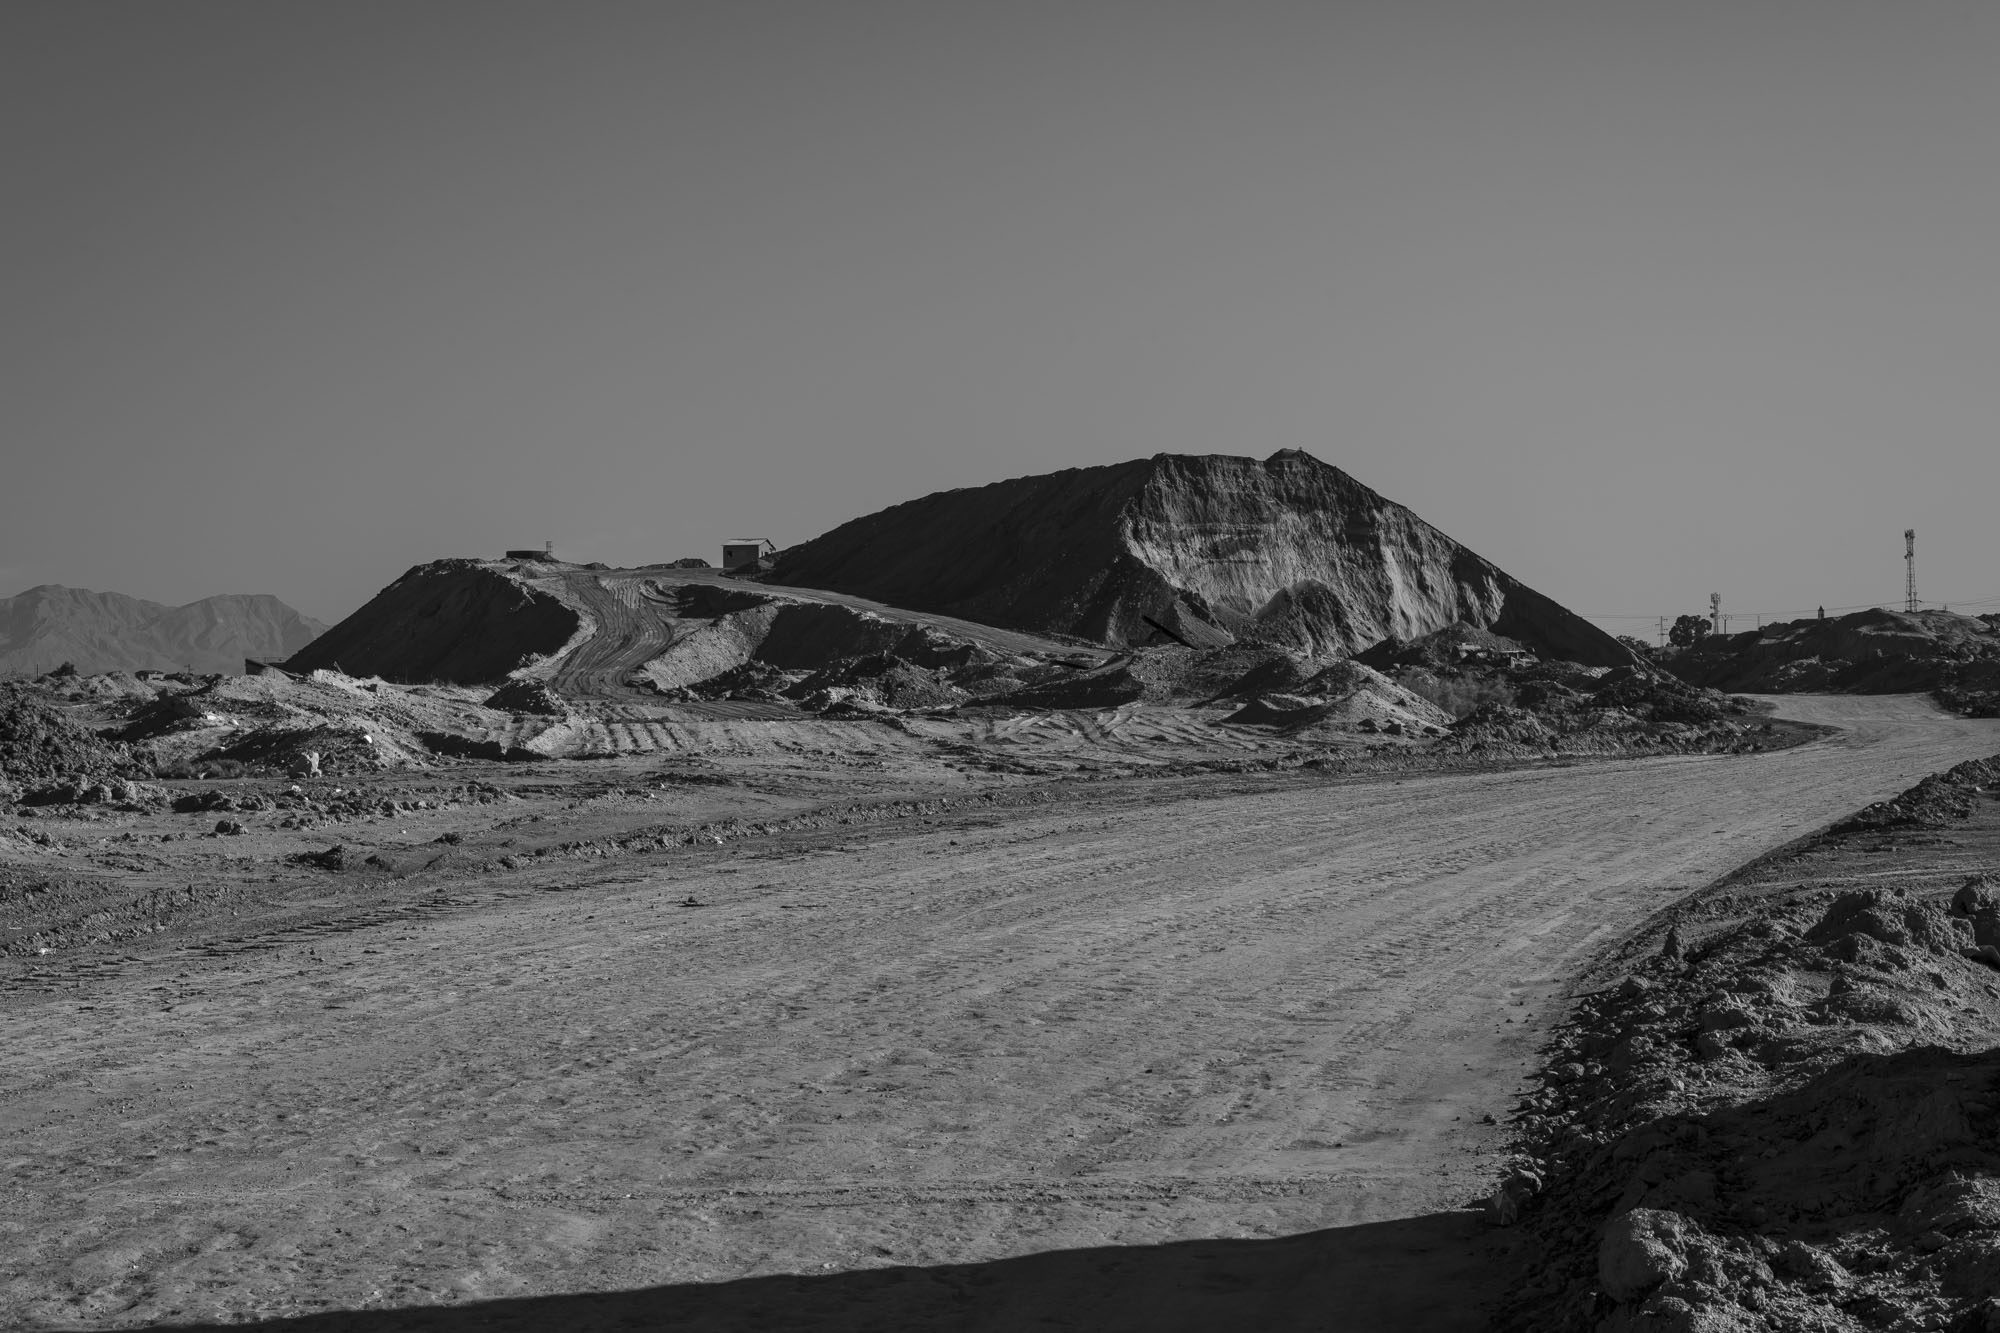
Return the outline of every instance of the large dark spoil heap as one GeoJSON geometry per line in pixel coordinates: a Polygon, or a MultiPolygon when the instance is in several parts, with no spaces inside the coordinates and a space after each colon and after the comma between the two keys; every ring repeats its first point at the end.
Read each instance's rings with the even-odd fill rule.
{"type": "Polygon", "coordinates": [[[1119,465],[1071,470],[934,494],[860,518],[782,554],[769,581],[855,594],[897,606],[1120,645],[1176,639],[1198,646],[1251,638],[1321,655],[1349,655],[1390,638],[1411,639],[1460,621],[1495,631],[1545,654],[1595,665],[1630,664],[1632,655],[1610,636],[1518,581],[1348,475],[1298,450],[1284,450],[1267,458],[1162,455],[1119,465]]]}

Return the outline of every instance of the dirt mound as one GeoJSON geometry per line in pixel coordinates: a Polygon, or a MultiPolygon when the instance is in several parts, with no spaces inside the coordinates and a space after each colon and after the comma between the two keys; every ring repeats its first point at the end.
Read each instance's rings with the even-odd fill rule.
{"type": "Polygon", "coordinates": [[[1942,773],[1930,775],[1891,801],[1877,802],[1832,827],[1831,834],[1886,831],[1896,829],[1940,829],[1971,817],[1979,795],[2000,789],[2000,755],[1992,759],[1966,762],[1942,773]]]}
{"type": "Polygon", "coordinates": [[[516,680],[509,682],[484,700],[484,707],[512,713],[522,713],[551,716],[565,716],[570,710],[568,703],[545,682],[536,680],[516,680]]]}
{"type": "Polygon", "coordinates": [[[1199,648],[1238,638],[1268,642],[1320,657],[1349,655],[1391,637],[1408,641],[1460,621],[1519,640],[1539,653],[1609,666],[1633,660],[1624,646],[1340,471],[1294,449],[1265,459],[1171,456],[1025,478],[924,497],[851,522],[780,555],[769,582],[850,592],[897,605],[1118,645],[1175,642],[1199,648]]]}
{"type": "Polygon", "coordinates": [[[951,707],[968,699],[968,691],[954,683],[949,669],[917,665],[889,652],[852,658],[811,673],[783,690],[784,696],[821,709],[837,703],[868,703],[899,710],[918,710],[951,707]]]}
{"type": "Polygon", "coordinates": [[[499,681],[536,658],[560,653],[585,625],[577,610],[521,577],[509,577],[499,563],[454,559],[414,567],[359,610],[282,664],[299,674],[323,669],[406,682],[444,681],[470,683],[499,681]]]}
{"type": "Polygon", "coordinates": [[[22,684],[0,684],[0,780],[24,783],[66,775],[105,775],[121,771],[130,761],[129,751],[122,745],[107,743],[89,730],[76,724],[54,705],[45,691],[22,684]]]}
{"type": "Polygon", "coordinates": [[[1523,1171],[1515,1202],[1549,1259],[1497,1323],[1505,1329],[1977,1328],[2000,1290],[2000,976],[2000,893],[1990,878],[1843,889],[1901,834],[1910,848],[1938,842],[1931,828],[1974,824],[1990,840],[2000,828],[1990,784],[2000,762],[1983,760],[1934,777],[1873,810],[1904,810],[1901,824],[1856,817],[1777,855],[1659,919],[1628,951],[1626,980],[1586,996],[1550,1046],[1541,1088],[1521,1104],[1523,1171]]]}
{"type": "Polygon", "coordinates": [[[1362,662],[1338,662],[1299,682],[1289,690],[1261,692],[1226,720],[1239,724],[1274,725],[1291,734],[1316,729],[1383,731],[1393,734],[1438,734],[1454,720],[1436,705],[1398,685],[1362,662]]]}
{"type": "Polygon", "coordinates": [[[1807,619],[1770,625],[1733,635],[1710,636],[1694,646],[1660,658],[1670,671],[1692,683],[1730,690],[1761,692],[1908,693],[1930,691],[1956,711],[1986,716],[2000,715],[2000,618],[1967,616],[1941,611],[1906,613],[1873,609],[1831,619],[1807,619]]]}

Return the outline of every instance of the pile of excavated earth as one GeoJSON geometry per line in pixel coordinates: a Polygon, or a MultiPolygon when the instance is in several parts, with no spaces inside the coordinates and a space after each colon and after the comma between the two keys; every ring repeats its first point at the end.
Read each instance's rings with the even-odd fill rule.
{"type": "Polygon", "coordinates": [[[2000,717],[2000,615],[1971,616],[1944,611],[1898,612],[1875,608],[1829,619],[1806,619],[1774,624],[1732,635],[1711,636],[1665,659],[1673,672],[1692,683],[1721,689],[1767,693],[1932,693],[1942,705],[1969,716],[2000,717]]]}
{"type": "Polygon", "coordinates": [[[1537,653],[1604,667],[1629,663],[1632,655],[1614,639],[1331,465],[1296,449],[1264,458],[1164,455],[1106,467],[1076,469],[931,495],[860,518],[779,554],[770,582],[859,595],[893,605],[1120,646],[1164,642],[1203,646],[1249,638],[1317,657],[1351,655],[1388,637],[1417,638],[1461,622],[1530,644],[1537,653]]]}
{"type": "Polygon", "coordinates": [[[2000,1329],[2000,874],[2000,756],[1959,765],[1763,859],[1663,913],[1607,960],[1548,1049],[1542,1085],[1519,1108],[1521,1163],[1493,1201],[1501,1220],[1520,1222],[1540,1243],[1542,1262],[1509,1304],[1499,1326],[1516,1330],[1949,1330],[1971,1333],[2000,1329]]]}

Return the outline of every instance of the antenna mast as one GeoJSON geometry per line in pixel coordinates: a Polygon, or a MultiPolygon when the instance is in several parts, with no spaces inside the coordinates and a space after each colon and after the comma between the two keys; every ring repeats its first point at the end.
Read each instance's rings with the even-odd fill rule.
{"type": "Polygon", "coordinates": [[[1906,613],[1916,613],[1919,609],[1915,569],[1915,532],[1912,528],[1905,531],[1906,551],[1906,613]]]}

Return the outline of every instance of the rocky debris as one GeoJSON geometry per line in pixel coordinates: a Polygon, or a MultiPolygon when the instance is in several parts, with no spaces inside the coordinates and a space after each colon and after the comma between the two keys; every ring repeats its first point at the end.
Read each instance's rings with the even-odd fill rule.
{"type": "MultiPolygon", "coordinates": [[[[1243,706],[1225,720],[1240,725],[1272,725],[1292,735],[1323,729],[1354,730],[1393,735],[1438,735],[1454,721],[1449,713],[1356,660],[1332,664],[1283,691],[1257,691],[1243,706]]],[[[1266,677],[1277,673],[1254,673],[1266,677]]]]}
{"type": "Polygon", "coordinates": [[[1832,827],[1829,833],[1838,834],[1906,828],[1937,829],[1972,817],[1975,800],[1984,793],[2000,789],[2000,756],[1990,760],[1968,761],[1940,774],[1931,774],[1893,800],[1874,803],[1832,827]]]}
{"type": "Polygon", "coordinates": [[[1512,641],[1469,625],[1454,625],[1419,639],[1378,646],[1358,659],[1379,668],[1388,681],[1449,713],[1449,750],[1500,757],[1553,752],[1566,754],[1741,752],[1780,748],[1806,738],[1811,731],[1765,721],[1748,702],[1688,683],[1643,663],[1606,669],[1536,657],[1512,641]]]}
{"type": "Polygon", "coordinates": [[[336,872],[348,868],[351,858],[344,845],[336,844],[321,851],[297,853],[288,859],[297,864],[306,865],[336,872]]]}
{"type": "Polygon", "coordinates": [[[820,669],[779,691],[782,697],[798,701],[808,708],[823,709],[838,703],[860,703],[904,711],[955,707],[970,697],[967,690],[953,683],[950,667],[923,667],[890,653],[861,655],[820,669]]]}
{"type": "Polygon", "coordinates": [[[1111,466],[1070,470],[926,496],[858,519],[781,553],[767,582],[853,593],[893,605],[1121,646],[1172,643],[1203,649],[1237,638],[1273,643],[1319,658],[1350,655],[1390,637],[1414,638],[1461,620],[1530,644],[1538,653],[1603,665],[1629,664],[1630,650],[1337,469],[1295,449],[1265,458],[1165,455],[1111,466]]]}
{"type": "Polygon", "coordinates": [[[528,679],[511,680],[485,699],[482,706],[506,712],[532,714],[558,717],[567,715],[571,710],[567,701],[544,681],[528,679]]]}
{"type": "Polygon", "coordinates": [[[231,793],[212,789],[204,792],[183,794],[171,800],[171,808],[178,813],[221,812],[260,812],[277,808],[275,801],[253,792],[231,793]]]}
{"type": "Polygon", "coordinates": [[[160,787],[118,778],[97,779],[87,776],[74,775],[26,788],[21,795],[22,804],[32,806],[63,805],[104,805],[132,809],[149,808],[165,804],[166,794],[160,787]]]}
{"type": "Polygon", "coordinates": [[[199,672],[243,672],[246,659],[284,658],[307,645],[326,628],[269,595],[222,595],[176,608],[119,594],[43,585],[0,600],[0,672],[40,672],[67,667],[73,675],[187,666],[199,672]]]}
{"type": "Polygon", "coordinates": [[[125,746],[109,743],[75,722],[52,703],[48,692],[30,684],[0,684],[0,779],[23,782],[78,773],[117,773],[132,761],[125,746]]]}
{"type": "Polygon", "coordinates": [[[1108,668],[1071,673],[979,699],[978,703],[1013,709],[1038,710],[1105,709],[1139,701],[1145,694],[1145,686],[1135,675],[1128,664],[1123,663],[1108,668]]]}
{"type": "MultiPolygon", "coordinates": [[[[1507,1330],[1768,1329],[1930,1329],[1983,1327],[2000,1293],[2000,948],[2000,894],[1990,876],[1974,875],[1954,886],[1782,887],[1760,891],[1754,866],[1740,886],[1725,885],[1678,906],[1627,948],[1627,977],[1584,996],[1548,1046],[1540,1088],[1524,1096],[1516,1119],[1523,1161],[1544,1184],[1516,1213],[1548,1256],[1495,1322],[1507,1330]]],[[[1921,821],[1889,825],[1848,820],[1769,859],[1773,866],[1810,854],[1836,858],[1873,853],[1885,828],[1923,837],[1921,821]]],[[[1925,809],[1915,789],[1887,805],[1925,809]]],[[[1964,822],[1980,814],[1953,806],[1939,817],[1964,822]]],[[[1926,783],[1969,791],[1948,773],[1926,783]]]]}
{"type": "Polygon", "coordinates": [[[1693,683],[1729,690],[1769,693],[1802,692],[1879,693],[1931,692],[1952,710],[1979,716],[2000,716],[2000,616],[1969,616],[1941,611],[1906,613],[1873,608],[1826,620],[1814,618],[1774,624],[1732,635],[1713,635],[1690,647],[1658,655],[1668,670],[1693,683]]]}

